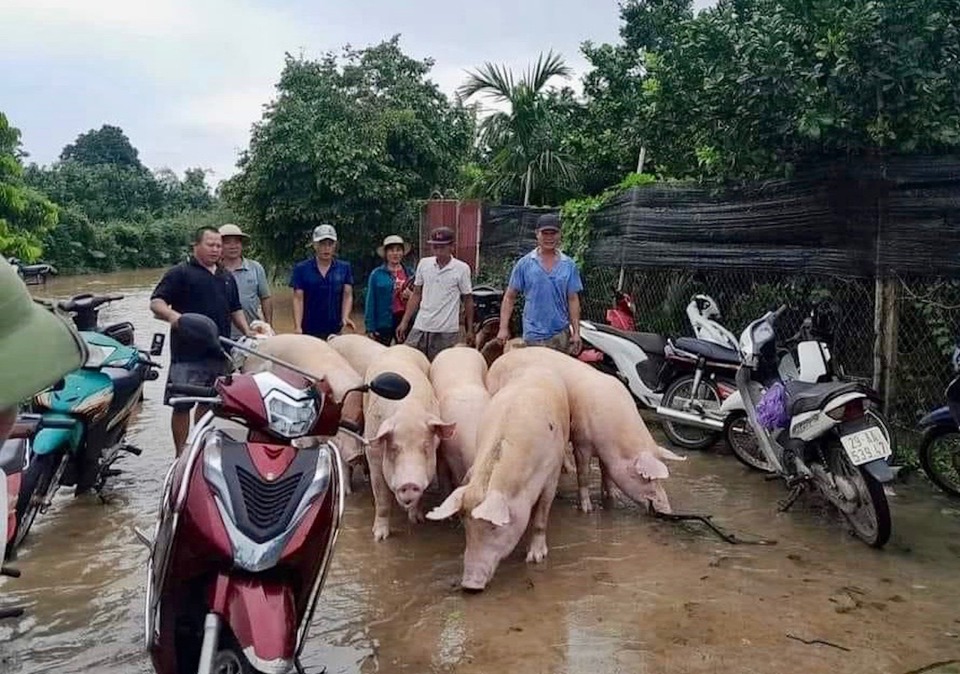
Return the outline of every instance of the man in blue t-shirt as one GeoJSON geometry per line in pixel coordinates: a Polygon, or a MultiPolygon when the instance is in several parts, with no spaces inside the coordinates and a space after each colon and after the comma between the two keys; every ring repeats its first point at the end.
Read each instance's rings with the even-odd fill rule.
{"type": "Polygon", "coordinates": [[[528,346],[544,346],[576,355],[581,349],[580,327],[580,301],[579,294],[583,289],[580,274],[575,262],[559,250],[560,236],[560,221],[556,214],[544,214],[538,220],[536,231],[538,247],[520,259],[513,267],[501,307],[500,329],[496,338],[503,344],[509,337],[509,323],[518,295],[522,294],[525,300],[522,321],[524,343],[528,346]]]}
{"type": "Polygon", "coordinates": [[[355,326],[350,317],[353,303],[353,278],[351,264],[335,258],[337,243],[337,232],[331,224],[321,224],[314,229],[312,237],[315,256],[299,263],[293,268],[289,285],[294,289],[293,308],[295,333],[309,335],[323,339],[340,332],[345,326],[354,331],[355,326]]]}

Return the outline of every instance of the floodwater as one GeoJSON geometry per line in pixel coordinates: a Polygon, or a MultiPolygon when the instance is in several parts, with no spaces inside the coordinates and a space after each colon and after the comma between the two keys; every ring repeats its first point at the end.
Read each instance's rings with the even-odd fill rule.
{"type": "MultiPolygon", "coordinates": [[[[933,492],[918,480],[895,488],[893,539],[883,552],[873,551],[850,537],[829,513],[804,498],[790,513],[776,514],[775,501],[785,495],[780,486],[742,468],[731,456],[691,452],[688,462],[672,465],[668,488],[675,510],[713,513],[718,524],[742,534],[778,540],[771,546],[728,545],[700,527],[654,521],[628,503],[586,515],[575,510],[573,476],[564,476],[548,529],[549,559],[541,566],[526,565],[522,549],[503,563],[485,594],[464,596],[458,589],[464,536],[455,523],[433,523],[412,527],[397,515],[392,538],[376,545],[371,537],[372,501],[367,484],[348,497],[345,525],[305,651],[306,670],[336,673],[427,672],[550,674],[760,672],[911,672],[960,658],[960,585],[956,581],[960,550],[960,504],[933,492]]],[[[151,527],[164,474],[172,458],[168,410],[161,405],[162,379],[147,384],[146,401],[131,425],[130,438],[145,454],[123,460],[124,473],[108,486],[109,503],[61,493],[49,512],[39,517],[17,563],[24,576],[2,581],[2,604],[26,605],[26,617],[0,625],[0,672],[87,672],[127,674],[152,671],[142,643],[146,551],[135,539],[132,527],[151,527]]],[[[76,292],[123,292],[127,298],[103,311],[103,320],[132,320],[142,345],[162,326],[147,311],[149,293],[160,272],[140,272],[55,280],[35,294],[62,298],[76,292]]],[[[278,327],[289,328],[289,298],[280,294],[278,327]]]]}

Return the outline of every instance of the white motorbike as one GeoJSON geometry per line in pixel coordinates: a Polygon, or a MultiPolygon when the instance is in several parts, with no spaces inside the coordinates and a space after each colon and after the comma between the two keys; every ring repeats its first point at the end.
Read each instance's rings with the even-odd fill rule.
{"type": "Polygon", "coordinates": [[[885,460],[892,454],[890,443],[864,408],[872,393],[855,382],[811,383],[794,379],[783,383],[786,394],[786,427],[773,429],[767,414],[762,422],[758,409],[768,390],[767,385],[779,376],[774,324],[784,308],[753,322],[744,330],[739,343],[741,366],[736,375],[736,381],[750,427],[757,439],[759,450],[772,470],[792,489],[791,495],[781,506],[780,511],[786,511],[806,488],[814,488],[839,509],[857,537],[872,547],[880,548],[888,541],[891,530],[890,513],[882,483],[891,481],[895,476],[885,460]]]}

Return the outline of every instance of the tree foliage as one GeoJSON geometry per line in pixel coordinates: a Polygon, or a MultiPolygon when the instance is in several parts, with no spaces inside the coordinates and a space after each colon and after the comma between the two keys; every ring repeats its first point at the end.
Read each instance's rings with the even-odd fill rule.
{"type": "Polygon", "coordinates": [[[561,150],[559,135],[571,102],[568,91],[551,94],[546,91],[547,84],[555,78],[569,78],[572,72],[559,55],[550,52],[545,55],[541,54],[536,63],[518,78],[505,67],[488,62],[470,74],[457,93],[465,100],[475,96],[487,97],[495,103],[508,105],[508,110],[496,110],[484,118],[479,128],[479,142],[482,152],[488,157],[489,165],[485,190],[488,195],[509,198],[519,194],[527,206],[535,187],[544,197],[548,187],[565,187],[575,182],[576,170],[569,157],[561,150]]]}
{"type": "Polygon", "coordinates": [[[460,168],[470,151],[474,125],[470,112],[449,100],[427,77],[434,62],[416,60],[404,54],[396,38],[365,49],[345,48],[340,56],[332,53],[317,61],[288,56],[277,86],[278,94],[254,128],[250,145],[238,164],[240,172],[222,185],[222,194],[250,225],[271,261],[284,265],[305,255],[304,245],[313,226],[329,220],[339,228],[344,256],[370,255],[383,235],[391,231],[414,233],[418,219],[412,203],[458,183],[460,168]]]}
{"type": "Polygon", "coordinates": [[[57,207],[42,194],[28,186],[23,179],[22,155],[19,130],[11,126],[4,114],[0,111],[0,255],[17,257],[27,261],[38,259],[42,251],[42,237],[57,224],[57,207]]]}
{"type": "Polygon", "coordinates": [[[65,162],[73,161],[90,166],[107,164],[131,169],[144,170],[145,168],[139,159],[139,154],[121,128],[105,124],[98,130],[92,129],[78,136],[74,143],[68,144],[61,153],[60,160],[65,162]]]}

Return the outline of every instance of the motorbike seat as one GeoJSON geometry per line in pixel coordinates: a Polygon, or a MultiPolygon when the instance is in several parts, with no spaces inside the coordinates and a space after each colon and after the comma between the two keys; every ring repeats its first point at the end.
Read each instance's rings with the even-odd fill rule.
{"type": "Polygon", "coordinates": [[[853,392],[865,392],[863,386],[856,382],[837,382],[813,383],[791,380],[786,383],[785,387],[788,398],[788,412],[792,416],[821,409],[828,401],[838,396],[853,392]]]}
{"type": "Polygon", "coordinates": [[[641,348],[645,353],[650,354],[663,355],[667,342],[662,336],[654,333],[646,333],[625,331],[610,326],[594,323],[594,327],[600,332],[617,336],[629,340],[641,348]]]}
{"type": "Polygon", "coordinates": [[[739,355],[736,351],[705,340],[687,337],[682,337],[675,340],[675,346],[680,350],[701,356],[707,360],[726,363],[740,363],[740,359],[739,355]]]}

